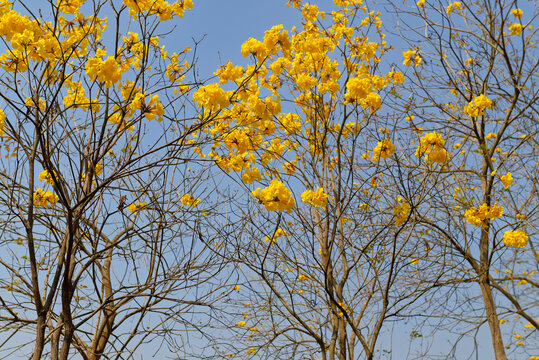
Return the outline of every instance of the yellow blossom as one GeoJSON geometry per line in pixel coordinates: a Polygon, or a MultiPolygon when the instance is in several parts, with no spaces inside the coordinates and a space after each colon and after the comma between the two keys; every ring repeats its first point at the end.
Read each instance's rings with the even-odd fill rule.
{"type": "Polygon", "coordinates": [[[485,111],[486,108],[490,109],[492,106],[492,101],[487,97],[483,94],[482,94],[478,96],[465,107],[463,111],[467,114],[473,117],[477,117],[483,115],[485,111]]]}
{"type": "Polygon", "coordinates": [[[523,26],[521,24],[515,23],[509,26],[510,34],[508,35],[513,36],[517,36],[521,34],[523,30],[523,26]]]}
{"type": "Polygon", "coordinates": [[[311,190],[307,190],[303,192],[301,196],[304,203],[306,203],[310,204],[314,206],[322,207],[326,207],[327,203],[328,195],[324,192],[323,188],[321,188],[317,186],[317,190],[315,191],[311,190]]]}
{"type": "Polygon", "coordinates": [[[515,247],[521,247],[521,248],[526,246],[528,238],[529,238],[525,231],[521,229],[516,229],[518,230],[506,231],[503,236],[503,241],[506,246],[515,247]]]}
{"type": "Polygon", "coordinates": [[[186,193],[186,194],[183,195],[180,200],[182,204],[187,205],[192,207],[196,207],[202,201],[198,198],[196,198],[191,195],[186,193]]]}
{"type": "Polygon", "coordinates": [[[138,204],[133,203],[128,206],[128,210],[132,213],[140,210],[146,207],[147,205],[146,201],[143,201],[143,202],[136,203],[138,204]]]}
{"type": "Polygon", "coordinates": [[[264,188],[265,189],[257,188],[256,190],[252,191],[251,195],[258,199],[265,207],[267,211],[290,211],[295,205],[295,201],[289,189],[279,180],[273,179],[268,187],[264,188]]]}
{"type": "Polygon", "coordinates": [[[33,202],[35,206],[42,207],[47,207],[54,206],[58,201],[58,196],[55,194],[49,191],[44,191],[43,189],[39,188],[34,192],[33,197],[33,202]]]}
{"type": "Polygon", "coordinates": [[[405,66],[411,66],[413,62],[415,67],[418,67],[421,63],[422,58],[421,57],[416,50],[409,50],[402,53],[404,59],[403,64],[405,66]]]}
{"type": "Polygon", "coordinates": [[[378,158],[389,158],[395,151],[395,146],[391,141],[386,139],[387,140],[381,140],[383,141],[377,143],[377,146],[373,149],[373,153],[374,157],[373,160],[375,160],[378,158]]]}
{"type": "Polygon", "coordinates": [[[53,175],[46,170],[43,170],[38,176],[39,181],[41,181],[45,180],[45,182],[52,185],[54,184],[53,175]]]}
{"type": "Polygon", "coordinates": [[[521,19],[522,15],[523,15],[523,11],[522,10],[517,8],[518,9],[515,9],[511,10],[511,14],[516,17],[516,18],[521,19]]]}
{"type": "Polygon", "coordinates": [[[449,4],[446,9],[446,13],[449,14],[453,11],[456,10],[460,10],[462,9],[462,5],[461,2],[457,1],[454,2],[449,4]]]}
{"type": "Polygon", "coordinates": [[[513,181],[514,180],[511,172],[509,172],[504,175],[500,177],[500,181],[501,180],[503,185],[504,185],[506,189],[511,185],[512,185],[513,181]]]}

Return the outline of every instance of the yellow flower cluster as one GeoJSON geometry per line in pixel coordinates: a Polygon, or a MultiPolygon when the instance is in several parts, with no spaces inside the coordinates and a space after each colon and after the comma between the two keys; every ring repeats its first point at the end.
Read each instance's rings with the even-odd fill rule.
{"type": "Polygon", "coordinates": [[[157,121],[159,122],[163,121],[164,109],[163,105],[159,102],[157,94],[153,95],[150,94],[150,99],[146,105],[146,94],[142,93],[137,93],[131,103],[130,108],[134,110],[136,109],[141,110],[147,120],[152,121],[157,115],[157,121]]]}
{"type": "Polygon", "coordinates": [[[349,80],[346,86],[347,88],[347,92],[345,96],[346,101],[351,102],[361,102],[362,108],[370,108],[372,112],[379,110],[381,106],[381,99],[379,93],[373,92],[386,85],[378,76],[368,76],[365,74],[360,77],[356,77],[349,80]]]}
{"type": "Polygon", "coordinates": [[[5,133],[5,121],[7,118],[3,110],[1,108],[0,110],[0,136],[3,136],[5,133]]]}
{"type": "Polygon", "coordinates": [[[379,158],[389,158],[395,151],[395,146],[390,140],[386,139],[379,142],[378,142],[376,147],[373,150],[373,156],[374,154],[373,160],[375,161],[379,158]]]}
{"type": "Polygon", "coordinates": [[[43,189],[39,188],[33,193],[33,203],[35,206],[42,207],[47,207],[54,206],[58,201],[58,196],[50,191],[44,191],[43,189]]]}
{"type": "Polygon", "coordinates": [[[258,181],[262,179],[262,175],[259,171],[258,167],[250,167],[247,169],[245,171],[242,175],[242,181],[246,184],[250,184],[254,182],[254,181],[258,181]]]}
{"type": "Polygon", "coordinates": [[[528,242],[528,236],[525,231],[521,229],[516,229],[518,230],[514,230],[506,231],[503,235],[503,242],[506,246],[517,247],[525,247],[528,242]]]}
{"type": "Polygon", "coordinates": [[[323,188],[321,188],[317,186],[317,187],[316,191],[311,190],[307,190],[303,192],[301,196],[302,200],[302,202],[313,205],[313,206],[322,207],[326,207],[327,203],[328,195],[324,192],[323,188]]]}
{"type": "Polygon", "coordinates": [[[251,193],[254,197],[258,199],[265,207],[267,211],[290,211],[295,205],[295,201],[289,189],[279,180],[273,179],[268,187],[264,188],[265,189],[258,188],[251,193]]]}
{"type": "Polygon", "coordinates": [[[529,238],[525,231],[521,229],[516,229],[518,230],[506,231],[503,236],[503,241],[506,246],[515,247],[521,247],[521,248],[526,246],[528,238],[529,238]]]}
{"type": "Polygon", "coordinates": [[[511,172],[509,172],[504,175],[500,177],[500,179],[502,183],[505,187],[507,189],[511,184],[512,186],[513,180],[514,180],[511,172]]]}
{"type": "Polygon", "coordinates": [[[523,13],[522,9],[516,8],[518,9],[515,9],[511,10],[511,14],[516,17],[516,18],[521,19],[521,18],[523,14],[523,13]]]}
{"type": "Polygon", "coordinates": [[[420,144],[416,151],[415,156],[420,157],[425,153],[425,158],[428,162],[432,162],[445,163],[448,155],[447,151],[444,147],[445,142],[442,136],[436,132],[431,132],[425,134],[420,140],[420,144]]]}
{"type": "Polygon", "coordinates": [[[45,182],[52,185],[54,184],[53,175],[46,170],[43,170],[38,176],[39,181],[44,181],[45,179],[45,182]]]}
{"type": "Polygon", "coordinates": [[[462,5],[461,2],[457,1],[454,1],[448,5],[446,9],[446,13],[449,14],[454,11],[456,10],[460,10],[462,9],[462,5]]]}
{"type": "Polygon", "coordinates": [[[396,225],[400,225],[406,221],[410,212],[410,205],[399,196],[397,199],[397,203],[394,205],[393,209],[395,216],[395,223],[396,225]]]}
{"type": "Polygon", "coordinates": [[[68,80],[64,82],[64,87],[68,89],[68,94],[63,99],[63,103],[66,107],[81,108],[85,111],[89,108],[90,100],[85,97],[85,90],[80,82],[72,81],[73,80],[68,80]]]}
{"type": "Polygon", "coordinates": [[[76,14],[79,10],[79,9],[85,1],[86,0],[58,0],[57,3],[58,8],[62,13],[69,14],[76,14]]]}
{"type": "Polygon", "coordinates": [[[228,92],[222,89],[217,84],[213,83],[199,88],[198,91],[193,94],[193,100],[196,101],[199,107],[203,107],[207,109],[211,112],[226,108],[230,103],[231,92],[228,92]]]}
{"type": "Polygon", "coordinates": [[[86,67],[86,72],[89,77],[91,81],[96,81],[103,82],[106,87],[110,87],[115,83],[121,80],[122,74],[122,69],[120,65],[114,57],[110,56],[103,60],[102,57],[107,53],[103,50],[99,48],[96,52],[96,57],[88,59],[86,67]]]}
{"type": "Polygon", "coordinates": [[[413,62],[415,67],[421,66],[420,65],[422,60],[421,56],[418,55],[416,50],[409,50],[402,53],[404,59],[403,64],[405,66],[411,66],[413,62]]]}
{"type": "Polygon", "coordinates": [[[147,202],[145,201],[137,203],[133,203],[128,206],[128,210],[132,213],[133,213],[142,209],[146,207],[147,206],[147,202]]]}
{"type": "Polygon", "coordinates": [[[230,60],[226,65],[223,65],[213,74],[219,77],[220,83],[221,85],[230,81],[235,81],[244,75],[243,67],[239,66],[234,66],[230,60]]]}
{"type": "Polygon", "coordinates": [[[142,13],[146,13],[149,15],[159,15],[159,21],[167,21],[175,16],[183,17],[185,11],[192,9],[193,5],[192,0],[184,0],[176,1],[171,4],[164,0],[123,0],[123,2],[129,9],[129,13],[132,18],[137,19],[142,13]]]}
{"type": "Polygon", "coordinates": [[[503,214],[503,207],[496,203],[490,207],[484,203],[479,208],[475,207],[472,207],[467,210],[464,215],[466,218],[467,222],[475,226],[481,226],[485,224],[487,220],[501,217],[503,214]]]}
{"type": "Polygon", "coordinates": [[[196,207],[202,201],[198,198],[196,198],[191,195],[186,193],[186,194],[183,195],[180,200],[182,204],[193,207],[196,207]]]}
{"type": "Polygon", "coordinates": [[[472,100],[463,110],[463,112],[473,117],[477,117],[484,114],[486,108],[490,109],[492,106],[492,101],[487,97],[483,93],[472,100]]]}
{"type": "Polygon", "coordinates": [[[521,34],[524,28],[523,25],[522,25],[518,23],[515,23],[509,26],[510,34],[508,35],[513,36],[517,36],[521,34]]]}
{"type": "Polygon", "coordinates": [[[290,236],[290,233],[287,232],[281,228],[278,228],[271,239],[267,236],[266,235],[264,241],[266,242],[270,241],[271,243],[275,243],[279,237],[286,236],[290,236]]]}

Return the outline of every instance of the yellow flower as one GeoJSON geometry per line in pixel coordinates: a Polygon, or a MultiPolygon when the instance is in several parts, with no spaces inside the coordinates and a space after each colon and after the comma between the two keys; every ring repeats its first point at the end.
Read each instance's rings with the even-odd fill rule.
{"type": "Polygon", "coordinates": [[[393,206],[393,210],[396,217],[395,219],[395,223],[396,225],[400,225],[406,221],[408,217],[410,210],[410,205],[399,196],[397,200],[397,204],[393,206]]]}
{"type": "Polygon", "coordinates": [[[43,170],[39,175],[38,177],[39,181],[41,181],[45,180],[45,182],[52,185],[54,184],[53,175],[50,174],[47,170],[43,170]]]}
{"type": "Polygon", "coordinates": [[[241,327],[246,325],[246,322],[244,321],[239,321],[237,324],[238,327],[241,327]]]}
{"type": "Polygon", "coordinates": [[[510,34],[508,34],[512,36],[515,35],[517,36],[521,34],[523,30],[523,26],[521,24],[515,23],[509,26],[510,34]]]}
{"type": "Polygon", "coordinates": [[[515,247],[525,247],[527,243],[528,236],[525,232],[525,231],[521,229],[516,229],[518,230],[506,231],[503,236],[503,241],[506,246],[515,247]]]}
{"type": "Polygon", "coordinates": [[[391,156],[395,151],[395,145],[389,140],[381,140],[383,141],[379,141],[375,148],[372,151],[374,155],[373,161],[379,158],[387,158],[391,156]]]}
{"type": "Polygon", "coordinates": [[[304,203],[306,203],[310,204],[314,206],[322,207],[326,207],[327,203],[328,195],[324,192],[323,188],[321,188],[317,186],[317,190],[316,191],[308,190],[304,191],[301,196],[304,203]]]}
{"type": "Polygon", "coordinates": [[[189,194],[185,193],[180,200],[182,204],[190,206],[195,207],[199,204],[200,204],[201,200],[199,198],[195,198],[189,194]]]}
{"type": "Polygon", "coordinates": [[[96,175],[101,175],[103,171],[103,166],[101,162],[98,162],[95,166],[94,170],[96,175]]]}
{"type": "Polygon", "coordinates": [[[251,347],[251,349],[250,347],[247,351],[247,354],[256,354],[256,350],[255,349],[251,347]]]}
{"type": "Polygon", "coordinates": [[[54,206],[58,200],[58,196],[48,190],[46,191],[40,188],[37,188],[33,195],[33,202],[35,206],[42,207],[47,207],[54,206]]]}
{"type": "Polygon", "coordinates": [[[3,136],[5,133],[5,121],[7,117],[2,109],[0,109],[0,136],[3,136]]]}
{"type": "Polygon", "coordinates": [[[259,188],[251,192],[251,195],[259,200],[265,207],[267,211],[286,211],[290,212],[295,205],[295,201],[289,189],[279,180],[273,179],[268,187],[263,189],[259,188]]]}
{"type": "Polygon", "coordinates": [[[411,264],[414,265],[418,264],[419,263],[419,259],[415,258],[411,259],[411,264]]]}
{"type": "Polygon", "coordinates": [[[521,19],[522,15],[523,15],[523,11],[522,10],[517,8],[518,9],[515,9],[511,10],[511,14],[516,17],[516,18],[521,19]]]}
{"type": "Polygon", "coordinates": [[[446,13],[449,14],[453,11],[462,9],[461,3],[457,1],[454,2],[449,4],[446,9],[446,13]]]}
{"type": "Polygon", "coordinates": [[[417,1],[416,5],[419,7],[423,7],[425,4],[425,0],[420,0],[418,1],[417,1]]]}
{"type": "Polygon", "coordinates": [[[511,172],[509,172],[504,175],[500,177],[500,181],[501,180],[503,185],[504,185],[506,189],[511,185],[512,185],[513,181],[514,180],[511,172]]]}
{"type": "Polygon", "coordinates": [[[484,225],[487,219],[493,219],[501,217],[503,214],[503,207],[496,203],[490,207],[484,203],[479,208],[475,207],[472,207],[466,211],[464,215],[466,218],[467,222],[475,226],[480,226],[484,225]]]}
{"type": "Polygon", "coordinates": [[[128,206],[128,210],[132,213],[140,210],[146,207],[147,205],[146,201],[142,201],[144,202],[140,202],[137,204],[133,203],[128,206]]]}
{"type": "Polygon", "coordinates": [[[431,132],[425,134],[420,140],[420,144],[416,151],[415,155],[419,157],[424,154],[427,161],[432,162],[444,163],[447,159],[447,151],[444,147],[445,141],[441,135],[435,132],[431,132]]]}
{"type": "Polygon", "coordinates": [[[417,53],[417,51],[413,50],[409,50],[402,53],[402,54],[404,58],[403,65],[406,66],[411,66],[413,61],[414,66],[416,67],[420,65],[421,63],[422,58],[417,53]]]}
{"type": "Polygon", "coordinates": [[[490,109],[492,106],[492,101],[487,97],[483,94],[482,94],[478,96],[465,107],[463,111],[467,114],[473,117],[477,117],[483,115],[485,111],[486,108],[490,109]]]}

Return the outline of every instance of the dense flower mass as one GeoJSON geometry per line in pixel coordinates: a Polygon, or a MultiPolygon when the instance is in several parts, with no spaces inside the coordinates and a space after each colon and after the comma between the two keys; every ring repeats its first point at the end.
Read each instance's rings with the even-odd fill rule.
{"type": "Polygon", "coordinates": [[[395,217],[395,223],[396,225],[400,225],[404,223],[407,219],[409,215],[410,211],[410,205],[404,200],[399,196],[396,203],[393,208],[394,213],[395,217]]]}
{"type": "Polygon", "coordinates": [[[268,187],[264,188],[265,189],[258,188],[251,193],[254,197],[258,199],[265,207],[267,211],[290,211],[295,205],[295,201],[289,189],[279,180],[273,179],[268,187]]]}
{"type": "Polygon", "coordinates": [[[193,99],[197,102],[198,106],[207,108],[210,111],[214,111],[225,108],[230,104],[230,99],[231,93],[228,92],[219,87],[219,85],[214,83],[199,88],[198,91],[193,94],[193,99]]]}
{"type": "Polygon", "coordinates": [[[377,146],[373,149],[374,159],[374,160],[378,158],[389,158],[395,151],[395,146],[391,141],[386,139],[379,142],[378,142],[377,146]]]}
{"type": "Polygon", "coordinates": [[[128,210],[132,213],[136,212],[146,207],[147,206],[147,202],[145,201],[137,203],[133,203],[128,206],[128,210]]]}
{"type": "Polygon", "coordinates": [[[513,180],[514,180],[511,172],[509,172],[504,175],[500,177],[500,179],[502,183],[505,187],[507,189],[511,184],[512,186],[513,180]]]}
{"type": "Polygon", "coordinates": [[[493,219],[501,217],[503,214],[503,207],[496,203],[492,206],[489,207],[488,205],[484,203],[479,208],[475,207],[472,207],[467,210],[464,215],[468,223],[469,223],[475,226],[480,226],[485,225],[487,221],[493,219]]]}
{"type": "Polygon", "coordinates": [[[405,66],[411,66],[412,64],[416,67],[421,65],[422,58],[421,57],[416,50],[409,50],[402,53],[404,59],[403,64],[405,66]]]}
{"type": "Polygon", "coordinates": [[[513,36],[517,36],[521,34],[524,28],[523,25],[522,25],[518,23],[514,23],[509,26],[510,34],[508,35],[513,36]]]}
{"type": "Polygon", "coordinates": [[[33,202],[35,206],[42,207],[50,207],[55,205],[58,201],[58,196],[50,191],[46,191],[40,188],[37,188],[33,195],[33,202]]]}
{"type": "Polygon", "coordinates": [[[54,183],[53,176],[49,171],[45,170],[43,170],[38,176],[39,181],[44,181],[47,183],[52,185],[54,183]]]}
{"type": "Polygon", "coordinates": [[[425,153],[425,159],[429,162],[436,162],[442,164],[446,162],[448,156],[447,151],[444,146],[445,142],[442,136],[436,132],[431,132],[425,134],[420,140],[420,144],[416,151],[415,156],[420,157],[425,153]]]}
{"type": "Polygon", "coordinates": [[[196,207],[202,201],[198,198],[196,198],[189,194],[184,194],[181,199],[180,198],[182,204],[187,205],[192,207],[196,207]]]}
{"type": "Polygon", "coordinates": [[[521,229],[516,229],[518,230],[506,231],[503,236],[503,241],[506,246],[515,247],[521,247],[521,248],[526,246],[528,238],[529,238],[525,231],[521,229]]]}
{"type": "Polygon", "coordinates": [[[317,187],[316,191],[311,190],[307,190],[302,193],[301,197],[303,202],[306,203],[319,207],[326,207],[327,203],[328,195],[324,192],[323,188],[321,188],[317,186],[317,187]]]}
{"type": "Polygon", "coordinates": [[[483,93],[472,100],[463,110],[463,112],[473,117],[477,117],[483,115],[484,115],[486,108],[490,109],[492,106],[492,101],[487,97],[483,93]]]}

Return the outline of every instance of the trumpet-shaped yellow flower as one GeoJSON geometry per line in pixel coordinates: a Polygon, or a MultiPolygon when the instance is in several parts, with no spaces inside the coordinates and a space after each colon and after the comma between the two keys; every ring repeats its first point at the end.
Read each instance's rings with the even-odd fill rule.
{"type": "Polygon", "coordinates": [[[180,200],[182,204],[187,205],[192,207],[196,207],[202,201],[198,198],[196,198],[189,194],[184,194],[180,200]]]}
{"type": "Polygon", "coordinates": [[[514,180],[511,172],[509,172],[504,175],[500,177],[500,179],[502,183],[505,187],[507,189],[511,184],[512,186],[513,180],[514,180]]]}
{"type": "Polygon", "coordinates": [[[283,211],[285,210],[289,212],[295,205],[295,201],[289,189],[279,180],[273,179],[268,187],[264,188],[265,189],[258,188],[251,193],[254,197],[258,199],[265,207],[267,211],[283,211]]]}
{"type": "Polygon", "coordinates": [[[506,246],[515,247],[525,247],[527,243],[528,238],[529,238],[525,231],[521,229],[516,229],[518,230],[506,231],[503,236],[503,241],[506,246]]]}
{"type": "Polygon", "coordinates": [[[472,207],[467,210],[464,215],[469,223],[475,226],[480,226],[484,225],[488,219],[493,219],[501,217],[503,214],[503,207],[496,203],[490,207],[484,203],[479,208],[475,207],[472,207]]]}
{"type": "Polygon", "coordinates": [[[395,146],[391,141],[386,139],[387,140],[381,140],[383,141],[377,143],[377,146],[373,149],[373,153],[374,157],[373,160],[377,160],[379,158],[389,158],[395,151],[395,146]]]}
{"type": "Polygon", "coordinates": [[[50,191],[46,191],[40,188],[37,188],[33,195],[33,203],[35,206],[42,207],[47,207],[54,206],[58,201],[58,196],[50,191]]]}
{"type": "Polygon", "coordinates": [[[323,188],[321,188],[317,186],[317,187],[316,191],[311,190],[307,190],[302,193],[301,197],[303,202],[306,203],[319,207],[326,207],[327,203],[328,195],[324,192],[323,188]]]}
{"type": "Polygon", "coordinates": [[[128,210],[132,213],[136,212],[146,207],[147,206],[147,202],[145,201],[137,203],[133,203],[128,206],[128,210]]]}

